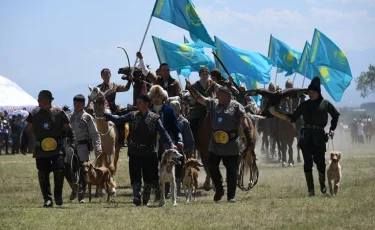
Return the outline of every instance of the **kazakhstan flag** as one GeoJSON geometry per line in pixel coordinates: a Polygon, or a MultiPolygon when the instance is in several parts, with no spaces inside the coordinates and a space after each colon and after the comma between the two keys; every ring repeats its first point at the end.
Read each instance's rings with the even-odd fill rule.
{"type": "Polygon", "coordinates": [[[175,70],[179,71],[184,70],[181,75],[189,76],[191,71],[199,71],[201,66],[206,66],[212,69],[214,65],[214,63],[210,57],[203,52],[203,48],[195,48],[194,44],[189,43],[185,44],[177,44],[166,41],[152,36],[154,44],[160,63],[168,63],[172,71],[175,70]]]}
{"type": "Polygon", "coordinates": [[[251,52],[239,49],[231,46],[221,40],[215,36],[216,47],[217,47],[216,53],[225,65],[230,73],[235,73],[242,74],[246,76],[250,76],[254,80],[262,84],[268,84],[270,81],[270,72],[273,66],[273,61],[259,53],[251,52]]]}
{"type": "Polygon", "coordinates": [[[192,33],[190,31],[190,37],[194,43],[203,47],[215,49],[213,50],[216,50],[216,46],[208,44],[199,39],[199,38],[192,33]]]}
{"type": "Polygon", "coordinates": [[[189,30],[190,34],[194,34],[200,40],[208,45],[215,46],[215,43],[209,35],[206,29],[198,15],[195,7],[190,0],[156,0],[152,15],[153,16],[173,24],[184,29],[189,30]]]}
{"type": "Polygon", "coordinates": [[[268,57],[274,61],[275,66],[281,68],[287,72],[285,76],[288,76],[296,72],[298,68],[301,55],[301,53],[294,50],[288,46],[288,45],[281,41],[275,38],[271,35],[270,38],[268,57]]]}
{"type": "Polygon", "coordinates": [[[314,76],[312,72],[312,69],[309,64],[310,60],[310,52],[311,48],[310,44],[306,41],[302,55],[300,60],[299,65],[297,72],[303,76],[311,80],[312,80],[314,76]]]}
{"type": "Polygon", "coordinates": [[[309,62],[312,73],[313,76],[319,76],[323,85],[332,98],[337,102],[340,101],[344,92],[351,83],[352,75],[350,67],[346,56],[344,52],[332,41],[325,35],[319,31],[320,30],[315,29],[313,39],[311,46],[311,57],[309,62]]]}

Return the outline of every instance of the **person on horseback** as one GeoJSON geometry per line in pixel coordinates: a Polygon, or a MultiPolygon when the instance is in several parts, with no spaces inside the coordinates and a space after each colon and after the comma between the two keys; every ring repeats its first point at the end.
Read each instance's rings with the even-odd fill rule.
{"type": "MultiPolygon", "coordinates": [[[[220,70],[216,68],[211,71],[211,79],[218,84],[222,86],[225,86],[229,88],[231,92],[231,93],[235,98],[239,95],[239,91],[234,87],[232,81],[229,81],[225,79],[222,75],[220,70]]],[[[230,77],[231,79],[231,76],[230,77]]]]}
{"type": "Polygon", "coordinates": [[[21,136],[21,145],[20,152],[25,155],[29,138],[32,133],[34,134],[37,141],[33,155],[36,160],[36,166],[38,170],[38,176],[40,187],[44,201],[43,207],[52,207],[52,197],[49,178],[50,172],[53,172],[54,178],[54,194],[55,204],[59,206],[63,205],[63,200],[62,195],[64,179],[64,161],[65,151],[63,146],[65,137],[69,139],[71,146],[76,152],[77,146],[75,136],[66,113],[60,109],[52,105],[53,97],[51,92],[47,90],[41,90],[38,96],[39,107],[35,108],[28,116],[26,120],[27,124],[21,136]]]}
{"type": "MultiPolygon", "coordinates": [[[[84,111],[85,103],[85,98],[82,94],[78,94],[73,98],[74,110],[73,112],[69,114],[71,125],[74,132],[76,136],[77,142],[77,153],[80,160],[80,165],[86,161],[90,161],[90,151],[95,150],[95,154],[96,158],[102,153],[101,140],[96,124],[93,117],[91,115],[84,111]]],[[[77,197],[77,192],[78,190],[78,199],[79,203],[84,203],[84,196],[86,188],[86,183],[84,177],[84,172],[81,166],[80,177],[78,183],[78,187],[70,183],[72,190],[70,197],[71,201],[77,197]]]]}
{"type": "Polygon", "coordinates": [[[141,197],[142,199],[143,205],[148,205],[155,176],[154,173],[158,174],[157,138],[158,134],[161,136],[161,139],[166,146],[166,148],[177,148],[173,143],[170,136],[163,126],[160,116],[149,110],[149,105],[151,101],[150,97],[147,95],[139,95],[137,101],[138,111],[133,111],[121,116],[105,113],[104,115],[106,119],[123,126],[126,122],[130,122],[128,153],[129,159],[129,170],[131,183],[133,190],[133,203],[138,206],[141,205],[141,197]],[[144,183],[143,192],[143,198],[141,194],[142,178],[144,183]]]}
{"type": "MultiPolygon", "coordinates": [[[[178,123],[176,115],[174,111],[170,106],[165,103],[168,98],[167,91],[163,89],[160,85],[155,85],[151,87],[149,94],[152,104],[150,104],[150,111],[151,111],[159,115],[162,122],[163,126],[166,130],[172,139],[173,143],[177,145],[179,151],[183,151],[183,141],[180,124],[178,123]]],[[[184,162],[180,162],[183,164],[175,166],[176,172],[176,182],[177,186],[180,186],[181,180],[180,175],[181,177],[181,172],[184,162]]],[[[165,150],[165,148],[162,143],[159,135],[158,137],[158,156],[160,161],[162,155],[165,150]]],[[[156,176],[154,185],[157,193],[156,199],[158,199],[159,190],[159,179],[156,171],[154,176],[156,176]]],[[[168,192],[169,187],[167,187],[165,192],[168,192]]]]}
{"type": "MultiPolygon", "coordinates": [[[[177,80],[173,79],[170,75],[170,68],[168,64],[166,63],[162,63],[158,69],[156,74],[150,72],[145,65],[141,65],[142,71],[144,74],[147,73],[152,75],[154,80],[153,84],[156,85],[160,85],[163,89],[167,91],[168,98],[169,97],[173,97],[182,95],[182,89],[180,84],[177,80]]],[[[142,57],[143,60],[142,54],[139,51],[137,54],[138,57],[142,57]]]]}
{"type": "Polygon", "coordinates": [[[321,94],[320,81],[320,77],[314,77],[309,86],[308,87],[308,94],[310,99],[300,104],[296,110],[291,114],[286,114],[287,116],[279,112],[276,112],[274,108],[270,109],[270,112],[276,116],[295,123],[302,114],[304,122],[304,125],[301,131],[299,142],[298,144],[302,151],[304,160],[304,170],[309,196],[315,196],[312,168],[315,161],[319,175],[320,190],[324,195],[326,192],[325,178],[326,166],[325,160],[326,144],[328,137],[325,132],[324,129],[328,122],[328,114],[331,114],[331,124],[328,135],[333,138],[340,114],[334,106],[327,100],[323,98],[321,94]]]}
{"type": "Polygon", "coordinates": [[[221,200],[224,193],[223,182],[219,167],[220,162],[222,159],[227,172],[227,200],[230,202],[235,202],[235,194],[237,185],[237,174],[240,151],[238,141],[238,130],[241,124],[248,143],[246,147],[249,150],[254,150],[254,145],[251,133],[250,126],[247,122],[245,109],[241,104],[236,101],[231,99],[232,94],[228,87],[219,87],[217,94],[217,99],[209,99],[202,96],[190,83],[188,79],[186,79],[186,84],[189,91],[194,99],[203,105],[207,106],[211,117],[213,134],[210,141],[208,158],[211,177],[216,189],[214,197],[214,201],[218,201],[221,200]]]}
{"type": "MultiPolygon", "coordinates": [[[[214,98],[216,96],[216,92],[219,86],[215,81],[209,79],[209,69],[206,67],[201,67],[199,74],[200,80],[197,81],[193,84],[192,85],[202,96],[214,98]]],[[[196,101],[193,101],[194,105],[190,112],[190,124],[191,130],[192,130],[194,134],[201,120],[205,115],[207,111],[207,108],[203,105],[196,101]]]]}
{"type": "MultiPolygon", "coordinates": [[[[117,92],[125,92],[129,90],[129,86],[127,85],[122,85],[114,83],[110,83],[111,76],[111,72],[108,68],[104,68],[101,72],[101,76],[103,80],[103,83],[99,84],[97,87],[103,92],[109,91],[106,95],[106,99],[108,103],[110,109],[113,114],[115,114],[118,112],[117,107],[115,101],[117,92]]],[[[125,127],[123,126],[117,125],[116,127],[119,133],[119,142],[121,146],[124,146],[125,142],[125,127]]]]}

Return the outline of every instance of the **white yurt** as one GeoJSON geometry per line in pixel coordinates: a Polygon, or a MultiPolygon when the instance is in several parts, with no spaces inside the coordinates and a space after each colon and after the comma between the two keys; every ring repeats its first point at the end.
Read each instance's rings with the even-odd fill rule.
{"type": "Polygon", "coordinates": [[[30,95],[21,88],[14,82],[5,77],[0,75],[0,111],[6,111],[10,114],[15,112],[17,111],[21,111],[24,107],[29,112],[33,109],[38,106],[38,104],[37,100],[30,95]]]}

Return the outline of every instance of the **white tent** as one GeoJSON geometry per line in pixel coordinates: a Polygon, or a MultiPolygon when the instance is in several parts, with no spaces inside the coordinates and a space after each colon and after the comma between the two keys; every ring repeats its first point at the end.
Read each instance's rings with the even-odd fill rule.
{"type": "Polygon", "coordinates": [[[6,78],[7,77],[0,76],[0,110],[5,110],[9,112],[11,112],[25,108],[29,111],[38,106],[38,104],[37,100],[30,95],[21,88],[14,82],[6,78]]]}

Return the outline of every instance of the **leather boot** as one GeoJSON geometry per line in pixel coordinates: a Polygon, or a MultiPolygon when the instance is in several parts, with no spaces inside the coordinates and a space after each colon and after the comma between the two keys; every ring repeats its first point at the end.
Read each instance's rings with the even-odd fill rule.
{"type": "Polygon", "coordinates": [[[44,203],[43,207],[51,207],[53,206],[52,199],[51,189],[49,177],[49,172],[43,171],[38,171],[38,178],[40,186],[40,187],[44,201],[44,203]]]}
{"type": "Polygon", "coordinates": [[[326,194],[327,190],[325,183],[325,172],[321,173],[323,172],[319,172],[319,176],[320,190],[322,194],[326,194]]]}
{"type": "Polygon", "coordinates": [[[144,184],[143,193],[143,198],[142,196],[143,201],[143,205],[144,205],[148,206],[149,204],[149,202],[151,194],[152,184],[148,183],[146,183],[144,184]]]}
{"type": "Polygon", "coordinates": [[[307,183],[309,197],[314,196],[315,196],[314,185],[313,176],[312,172],[305,172],[306,183],[307,183]]]}
{"type": "Polygon", "coordinates": [[[139,182],[134,182],[132,186],[133,188],[133,204],[135,204],[137,206],[141,205],[141,183],[139,182]]]}
{"type": "Polygon", "coordinates": [[[54,192],[55,204],[59,206],[60,206],[63,204],[62,193],[64,181],[64,171],[55,171],[53,172],[54,176],[54,192]]]}

